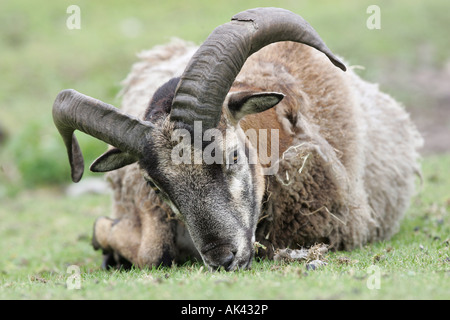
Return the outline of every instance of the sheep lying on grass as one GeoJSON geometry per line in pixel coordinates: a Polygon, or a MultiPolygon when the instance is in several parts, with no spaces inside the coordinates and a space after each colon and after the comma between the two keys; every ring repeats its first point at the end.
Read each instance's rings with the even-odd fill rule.
{"type": "Polygon", "coordinates": [[[104,251],[104,266],[134,264],[138,266],[167,265],[190,257],[199,257],[212,269],[222,267],[228,270],[250,267],[256,241],[267,250],[259,249],[257,254],[271,258],[275,249],[309,246],[321,241],[333,249],[352,249],[370,241],[387,239],[396,231],[413,193],[415,176],[419,171],[417,150],[421,144],[421,137],[401,106],[377,87],[362,80],[333,55],[310,25],[300,17],[286,10],[274,8],[258,8],[239,13],[228,23],[216,28],[200,48],[179,39],[142,53],[124,83],[122,111],[72,90],[61,91],[54,104],[54,120],[67,146],[74,181],[79,181],[83,172],[83,157],[72,131],[80,130],[110,144],[111,148],[92,164],[91,171],[106,172],[114,193],[112,217],[99,217],[94,226],[93,246],[104,251]]]}

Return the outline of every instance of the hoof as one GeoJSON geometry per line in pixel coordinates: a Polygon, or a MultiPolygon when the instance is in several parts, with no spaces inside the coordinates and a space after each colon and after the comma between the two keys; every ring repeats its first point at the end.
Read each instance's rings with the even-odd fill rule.
{"type": "Polygon", "coordinates": [[[131,269],[133,265],[129,261],[118,254],[114,252],[107,252],[109,253],[104,252],[103,255],[103,261],[100,267],[104,270],[116,269],[129,270],[131,269]]]}

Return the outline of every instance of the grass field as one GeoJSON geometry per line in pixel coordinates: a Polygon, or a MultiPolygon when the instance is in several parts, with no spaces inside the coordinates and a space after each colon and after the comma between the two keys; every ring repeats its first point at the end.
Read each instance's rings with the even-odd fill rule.
{"type": "Polygon", "coordinates": [[[108,214],[109,196],[90,195],[79,198],[55,197],[55,190],[43,190],[22,194],[20,202],[13,199],[4,200],[0,209],[2,220],[0,231],[2,242],[2,258],[0,266],[0,298],[7,299],[266,299],[450,299],[450,228],[448,219],[450,178],[440,174],[450,167],[450,156],[428,157],[424,164],[423,191],[416,196],[398,234],[389,241],[371,244],[351,252],[336,252],[327,254],[328,265],[316,270],[307,270],[305,264],[262,261],[255,261],[252,270],[231,273],[206,271],[200,263],[190,263],[169,268],[155,268],[151,270],[112,271],[107,272],[100,269],[101,257],[100,252],[94,252],[90,244],[92,222],[99,215],[108,214]],[[80,289],[69,290],[74,284],[74,273],[68,268],[73,265],[80,266],[80,289]],[[374,288],[378,274],[379,289],[374,288]]]}
{"type": "MultiPolygon", "coordinates": [[[[101,254],[93,250],[90,244],[93,223],[98,216],[109,215],[111,204],[110,195],[86,195],[70,198],[64,191],[70,180],[69,168],[63,144],[52,123],[51,107],[56,94],[64,88],[71,88],[119,106],[120,81],[125,78],[139,51],[167,41],[174,36],[201,43],[214,27],[227,21],[235,13],[255,6],[274,6],[273,2],[265,1],[133,1],[133,5],[114,0],[105,5],[90,1],[51,1],[45,7],[38,2],[19,0],[3,2],[0,12],[0,129],[7,133],[6,141],[0,144],[0,299],[450,299],[450,146],[445,154],[428,152],[423,159],[423,182],[397,234],[389,241],[371,244],[351,252],[331,252],[326,257],[329,265],[317,270],[307,270],[304,264],[261,261],[254,261],[252,270],[231,273],[206,271],[202,264],[196,262],[166,268],[107,272],[100,269],[101,254]],[[69,30],[66,26],[67,6],[77,4],[81,10],[81,30],[69,30]],[[69,270],[79,270],[80,288],[71,290],[78,275],[69,270]]],[[[353,65],[366,66],[359,72],[363,78],[380,83],[380,87],[402,101],[409,110],[427,109],[421,113],[424,117],[435,107],[450,109],[450,98],[416,85],[417,72],[425,69],[434,72],[444,70],[449,62],[450,40],[448,36],[450,3],[446,0],[422,1],[328,1],[279,1],[276,5],[299,13],[312,24],[334,52],[345,57],[353,65]],[[381,9],[381,30],[370,30],[366,27],[367,7],[377,3],[381,9]]],[[[83,134],[78,134],[87,165],[104,150],[105,145],[83,134]]]]}

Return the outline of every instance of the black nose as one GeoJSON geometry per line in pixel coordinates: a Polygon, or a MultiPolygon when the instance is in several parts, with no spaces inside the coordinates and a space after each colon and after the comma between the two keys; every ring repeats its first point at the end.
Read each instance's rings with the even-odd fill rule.
{"type": "Polygon", "coordinates": [[[203,257],[206,263],[213,269],[218,269],[222,266],[225,270],[229,271],[233,262],[235,258],[235,253],[233,249],[229,246],[224,245],[224,246],[217,247],[208,251],[203,254],[203,257]]]}
{"type": "Polygon", "coordinates": [[[231,264],[234,260],[234,255],[232,252],[228,252],[228,254],[222,255],[222,256],[218,261],[218,267],[223,267],[228,271],[231,264]]]}

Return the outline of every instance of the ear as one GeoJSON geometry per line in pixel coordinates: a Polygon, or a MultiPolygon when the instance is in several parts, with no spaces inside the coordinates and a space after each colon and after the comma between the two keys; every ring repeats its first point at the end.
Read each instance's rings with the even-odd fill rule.
{"type": "Polygon", "coordinates": [[[227,107],[230,114],[233,120],[237,122],[247,115],[262,112],[268,110],[276,105],[284,98],[284,94],[275,92],[260,92],[242,91],[240,92],[235,92],[229,93],[228,98],[228,102],[227,107]]]}
{"type": "Polygon", "coordinates": [[[122,151],[116,148],[112,148],[104,153],[91,164],[90,170],[94,172],[106,172],[118,169],[138,161],[138,158],[126,152],[122,152],[122,151]]]}

